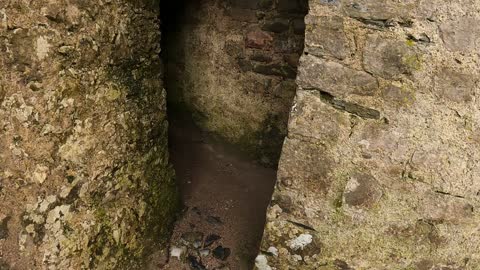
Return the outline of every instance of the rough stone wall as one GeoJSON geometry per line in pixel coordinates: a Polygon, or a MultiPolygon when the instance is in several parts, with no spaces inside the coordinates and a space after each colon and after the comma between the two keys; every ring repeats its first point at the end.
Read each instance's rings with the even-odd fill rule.
{"type": "Polygon", "coordinates": [[[41,0],[35,1],[1,0],[0,8],[0,269],[135,269],[152,244],[160,244],[168,230],[176,202],[176,195],[168,160],[166,133],[165,92],[162,87],[159,37],[158,1],[103,0],[99,1],[65,0],[57,1],[41,0]]]}
{"type": "Polygon", "coordinates": [[[479,89],[480,2],[473,0],[452,1],[434,0],[310,0],[310,13],[306,19],[306,48],[300,62],[297,93],[290,116],[288,132],[280,162],[277,187],[269,211],[262,248],[263,252],[257,259],[257,269],[416,269],[420,270],[457,269],[480,269],[479,206],[480,174],[479,131],[480,115],[478,95],[479,89]]]}
{"type": "Polygon", "coordinates": [[[278,160],[282,143],[285,136],[289,110],[294,96],[296,87],[294,82],[299,58],[303,49],[304,37],[304,17],[306,13],[306,0],[211,0],[207,1],[183,1],[185,17],[170,27],[176,31],[167,39],[168,89],[172,108],[187,109],[192,113],[196,122],[201,126],[240,146],[267,164],[275,164],[278,160]]]}

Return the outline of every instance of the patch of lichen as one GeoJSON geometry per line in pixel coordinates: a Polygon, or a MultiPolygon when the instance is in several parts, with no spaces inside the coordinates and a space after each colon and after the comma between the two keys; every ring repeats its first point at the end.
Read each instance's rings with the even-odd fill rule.
{"type": "Polygon", "coordinates": [[[117,196],[122,196],[111,203],[103,203],[96,198],[93,200],[95,211],[96,230],[95,235],[89,242],[90,266],[96,269],[141,269],[149,250],[155,247],[164,247],[170,233],[178,205],[178,193],[173,180],[174,174],[172,168],[159,162],[160,157],[152,151],[145,155],[141,162],[127,164],[114,176],[119,188],[117,196]],[[114,231],[127,236],[115,240],[114,231]],[[128,228],[121,227],[122,222],[127,224],[128,228]],[[146,205],[143,211],[141,205],[146,205]],[[122,231],[127,228],[128,232],[122,231]]]}
{"type": "MultiPolygon", "coordinates": [[[[129,143],[132,147],[111,174],[96,182],[92,183],[90,195],[87,202],[94,213],[95,224],[88,238],[88,244],[82,255],[89,258],[87,267],[94,269],[142,269],[149,251],[155,248],[165,248],[179,204],[179,198],[174,179],[174,172],[168,162],[167,130],[166,117],[164,111],[158,111],[159,103],[164,102],[161,82],[152,67],[143,67],[141,62],[134,60],[122,62],[109,70],[107,76],[110,80],[115,81],[125,98],[119,103],[134,112],[143,112],[140,116],[152,121],[148,123],[139,121],[137,117],[127,118],[125,124],[128,128],[124,132],[122,140],[129,143]],[[132,70],[137,71],[134,76],[132,70]]],[[[108,97],[118,97],[119,93],[107,93],[108,97]]]]}
{"type": "Polygon", "coordinates": [[[401,90],[404,95],[404,97],[402,101],[403,105],[408,106],[410,106],[415,102],[416,98],[416,94],[415,89],[413,86],[405,84],[403,84],[402,83],[401,90]]]}
{"type": "Polygon", "coordinates": [[[416,71],[420,70],[422,67],[422,57],[417,54],[407,54],[402,57],[402,62],[409,70],[416,71]]]}

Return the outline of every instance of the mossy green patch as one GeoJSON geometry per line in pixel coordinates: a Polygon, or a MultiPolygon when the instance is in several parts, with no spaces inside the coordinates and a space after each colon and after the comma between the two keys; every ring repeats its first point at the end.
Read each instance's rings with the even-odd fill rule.
{"type": "Polygon", "coordinates": [[[407,54],[402,57],[402,63],[406,66],[411,70],[415,70],[417,71],[421,69],[422,67],[422,61],[421,56],[420,56],[416,54],[407,54]]]}

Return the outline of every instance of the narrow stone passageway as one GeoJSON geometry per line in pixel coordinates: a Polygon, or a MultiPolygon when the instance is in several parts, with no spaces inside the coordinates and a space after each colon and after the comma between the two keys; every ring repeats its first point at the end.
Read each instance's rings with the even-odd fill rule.
{"type": "Polygon", "coordinates": [[[246,1],[226,0],[184,1],[171,2],[164,1],[161,8],[162,34],[162,59],[165,67],[164,78],[168,101],[170,158],[175,170],[182,201],[182,212],[177,221],[170,242],[168,260],[158,263],[152,268],[170,270],[193,269],[251,270],[259,253],[266,217],[266,210],[271,199],[276,178],[276,169],[287,127],[288,116],[296,89],[295,79],[298,60],[303,50],[304,36],[304,18],[307,9],[306,1],[246,1]]]}
{"type": "Polygon", "coordinates": [[[265,221],[265,212],[271,197],[275,180],[275,170],[257,164],[231,146],[213,138],[209,133],[200,131],[188,118],[177,118],[170,121],[170,130],[171,160],[175,169],[184,207],[183,211],[176,224],[171,240],[171,253],[181,252],[180,260],[174,257],[170,257],[169,264],[162,268],[168,270],[193,269],[204,269],[199,265],[203,265],[208,269],[252,269],[255,258],[258,252],[265,221]],[[226,266],[230,268],[221,268],[226,266]]]}

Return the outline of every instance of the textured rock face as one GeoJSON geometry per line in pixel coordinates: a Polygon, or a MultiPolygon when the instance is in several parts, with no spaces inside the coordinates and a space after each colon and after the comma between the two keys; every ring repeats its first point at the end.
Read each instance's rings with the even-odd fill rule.
{"type": "Polygon", "coordinates": [[[102,1],[30,1],[2,0],[0,7],[0,269],[27,269],[135,269],[152,244],[160,244],[168,230],[176,202],[176,195],[168,160],[166,141],[165,96],[161,81],[160,38],[157,3],[153,1],[128,1],[124,0],[102,1]]]}
{"type": "Polygon", "coordinates": [[[306,48],[300,62],[297,93],[290,117],[288,134],[280,161],[277,186],[269,211],[262,247],[264,253],[257,258],[257,269],[416,269],[421,270],[444,269],[477,269],[480,264],[478,226],[479,220],[480,161],[478,132],[479,114],[477,95],[479,90],[479,41],[480,5],[478,1],[454,1],[312,0],[306,22],[306,48]],[[296,245],[299,238],[308,239],[303,245],[296,245]]]}
{"type": "Polygon", "coordinates": [[[307,4],[305,0],[298,1],[270,0],[209,0],[207,1],[180,1],[184,17],[175,16],[176,22],[170,26],[174,31],[167,40],[168,63],[167,67],[169,95],[172,107],[190,110],[199,125],[240,146],[267,164],[276,164],[286,131],[288,115],[295,93],[295,79],[298,60],[303,49],[304,37],[304,19],[307,4]]]}

